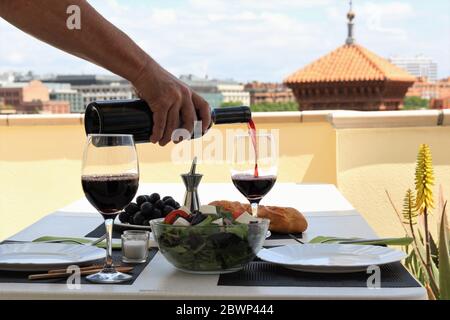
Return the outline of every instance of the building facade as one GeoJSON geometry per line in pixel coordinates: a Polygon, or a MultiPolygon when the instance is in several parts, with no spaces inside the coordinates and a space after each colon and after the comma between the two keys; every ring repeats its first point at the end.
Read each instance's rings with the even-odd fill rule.
{"type": "Polygon", "coordinates": [[[14,107],[18,107],[25,102],[42,101],[49,101],[49,92],[47,87],[37,80],[34,80],[28,83],[4,83],[0,88],[0,98],[3,98],[5,104],[10,105],[14,107]]]}
{"type": "Polygon", "coordinates": [[[133,90],[131,85],[127,84],[119,84],[114,83],[112,84],[84,85],[72,85],[72,89],[76,90],[77,92],[81,94],[83,103],[83,109],[91,102],[99,100],[116,100],[133,99],[133,90]]]}
{"type": "Polygon", "coordinates": [[[422,55],[418,55],[414,57],[405,57],[395,56],[390,58],[389,61],[394,64],[404,69],[409,73],[414,76],[418,78],[425,78],[432,82],[437,81],[438,69],[437,63],[430,58],[422,55]]]}
{"type": "Polygon", "coordinates": [[[278,83],[263,83],[254,81],[245,85],[245,91],[249,92],[250,96],[250,104],[253,105],[263,103],[278,103],[295,102],[295,97],[291,89],[287,88],[285,85],[278,83]]]}
{"type": "Polygon", "coordinates": [[[20,105],[16,108],[16,113],[23,114],[65,114],[70,113],[70,105],[68,101],[44,101],[36,100],[38,101],[25,102],[20,105]]]}
{"type": "Polygon", "coordinates": [[[50,91],[50,100],[53,101],[66,101],[69,103],[70,107],[70,113],[83,113],[85,109],[82,94],[77,91],[78,90],[70,89],[54,89],[50,91]]]}
{"type": "Polygon", "coordinates": [[[440,98],[432,99],[430,101],[430,108],[433,109],[450,109],[450,95],[448,96],[444,96],[440,98]]]}
{"type": "Polygon", "coordinates": [[[28,83],[4,83],[0,88],[0,98],[5,106],[12,106],[16,113],[32,114],[37,113],[70,113],[70,106],[69,102],[56,100],[54,101],[50,101],[50,96],[48,87],[44,85],[41,81],[33,80],[28,83]]]}
{"type": "Polygon", "coordinates": [[[0,114],[15,114],[17,112],[15,108],[14,108],[10,105],[6,105],[4,98],[1,98],[0,96],[0,114]]]}
{"type": "MultiPolygon", "coordinates": [[[[81,106],[75,94],[71,93],[70,92],[71,98],[74,102],[73,112],[84,112],[86,106],[91,102],[99,100],[118,100],[131,99],[136,97],[133,87],[127,80],[113,75],[58,75],[55,77],[46,79],[45,82],[50,83],[69,84],[71,89],[80,94],[82,99],[81,106]]],[[[66,95],[70,93],[61,92],[61,95],[66,95]]]]}
{"type": "Polygon", "coordinates": [[[217,86],[218,91],[222,94],[224,103],[232,103],[234,102],[249,106],[250,104],[250,96],[249,92],[244,91],[244,85],[236,83],[219,83],[217,86]]]}
{"type": "Polygon", "coordinates": [[[219,107],[224,103],[237,103],[245,105],[250,105],[250,94],[244,90],[244,85],[232,80],[222,80],[203,78],[197,77],[193,75],[181,75],[179,79],[186,84],[206,100],[213,109],[219,107]]]}
{"type": "Polygon", "coordinates": [[[447,97],[450,96],[450,76],[448,78],[433,82],[428,81],[426,78],[418,78],[411,88],[410,87],[406,95],[409,96],[415,96],[420,97],[424,99],[439,99],[443,97],[447,97]]]}
{"type": "Polygon", "coordinates": [[[49,95],[51,101],[65,101],[69,102],[70,108],[70,113],[83,113],[85,109],[84,107],[83,98],[81,94],[76,90],[71,88],[71,84],[67,83],[52,83],[48,82],[44,85],[49,88],[49,95]]]}

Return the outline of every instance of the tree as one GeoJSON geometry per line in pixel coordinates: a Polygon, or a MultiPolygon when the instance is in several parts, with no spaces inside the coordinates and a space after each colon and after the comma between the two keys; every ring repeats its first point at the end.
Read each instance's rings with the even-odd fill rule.
{"type": "MultiPolygon", "coordinates": [[[[267,112],[288,111],[298,111],[299,109],[298,104],[295,102],[265,102],[263,103],[259,103],[251,105],[251,108],[252,112],[267,112]]],[[[243,105],[243,103],[239,101],[233,101],[229,102],[225,102],[221,104],[221,107],[239,106],[243,105]]]]}
{"type": "Polygon", "coordinates": [[[241,106],[244,104],[240,101],[230,101],[228,102],[223,102],[221,103],[221,107],[230,107],[237,106],[241,106]]]}
{"type": "Polygon", "coordinates": [[[295,102],[283,102],[271,103],[265,102],[267,103],[260,103],[252,105],[251,108],[252,112],[266,112],[285,111],[298,111],[299,109],[298,104],[295,102]]]}
{"type": "Polygon", "coordinates": [[[6,104],[2,102],[0,102],[0,113],[15,113],[15,108],[13,106],[6,104]]]}
{"type": "Polygon", "coordinates": [[[429,101],[428,99],[424,99],[420,97],[416,96],[412,96],[408,97],[405,97],[404,101],[403,102],[403,109],[406,110],[426,109],[430,108],[429,107],[429,101]]]}

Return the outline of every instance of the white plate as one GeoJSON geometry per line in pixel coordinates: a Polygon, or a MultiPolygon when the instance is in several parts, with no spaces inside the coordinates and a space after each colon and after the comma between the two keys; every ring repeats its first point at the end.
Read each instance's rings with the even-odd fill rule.
{"type": "Polygon", "coordinates": [[[56,268],[62,268],[73,264],[80,265],[84,265],[105,259],[106,250],[93,246],[72,244],[52,243],[14,243],[12,244],[4,244],[0,245],[0,270],[17,271],[44,271],[56,268]]]}
{"type": "Polygon", "coordinates": [[[407,257],[404,252],[386,247],[366,245],[336,244],[295,244],[259,250],[258,258],[271,263],[278,264],[290,269],[301,271],[327,273],[358,272],[367,270],[367,267],[373,265],[381,265],[399,261],[407,257]]]}

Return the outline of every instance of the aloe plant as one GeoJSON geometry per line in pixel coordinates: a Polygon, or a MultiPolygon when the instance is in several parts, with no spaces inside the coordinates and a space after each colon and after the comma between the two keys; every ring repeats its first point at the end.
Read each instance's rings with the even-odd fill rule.
{"type": "Polygon", "coordinates": [[[410,245],[404,246],[408,256],[405,260],[405,265],[416,278],[423,284],[426,289],[430,299],[441,299],[450,300],[450,243],[449,228],[446,209],[448,203],[444,200],[442,188],[440,188],[438,212],[439,212],[438,240],[437,244],[431,234],[429,228],[429,216],[434,208],[435,204],[433,192],[434,180],[434,174],[431,151],[428,145],[422,144],[419,148],[417,159],[415,174],[415,193],[410,189],[407,190],[403,202],[403,210],[400,212],[396,207],[388,192],[386,191],[389,200],[401,222],[407,236],[411,236],[413,240],[410,245]],[[417,224],[417,218],[423,215],[423,227],[417,224]]]}

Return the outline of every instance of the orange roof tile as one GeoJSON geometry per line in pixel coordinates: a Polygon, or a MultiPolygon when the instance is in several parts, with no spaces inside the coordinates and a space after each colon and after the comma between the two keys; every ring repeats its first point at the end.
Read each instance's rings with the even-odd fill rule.
{"type": "Polygon", "coordinates": [[[416,78],[401,68],[394,65],[387,60],[359,45],[353,44],[351,45],[344,45],[313,62],[289,76],[283,81],[287,84],[301,83],[322,82],[353,81],[365,81],[388,80],[414,82],[416,78]]]}

